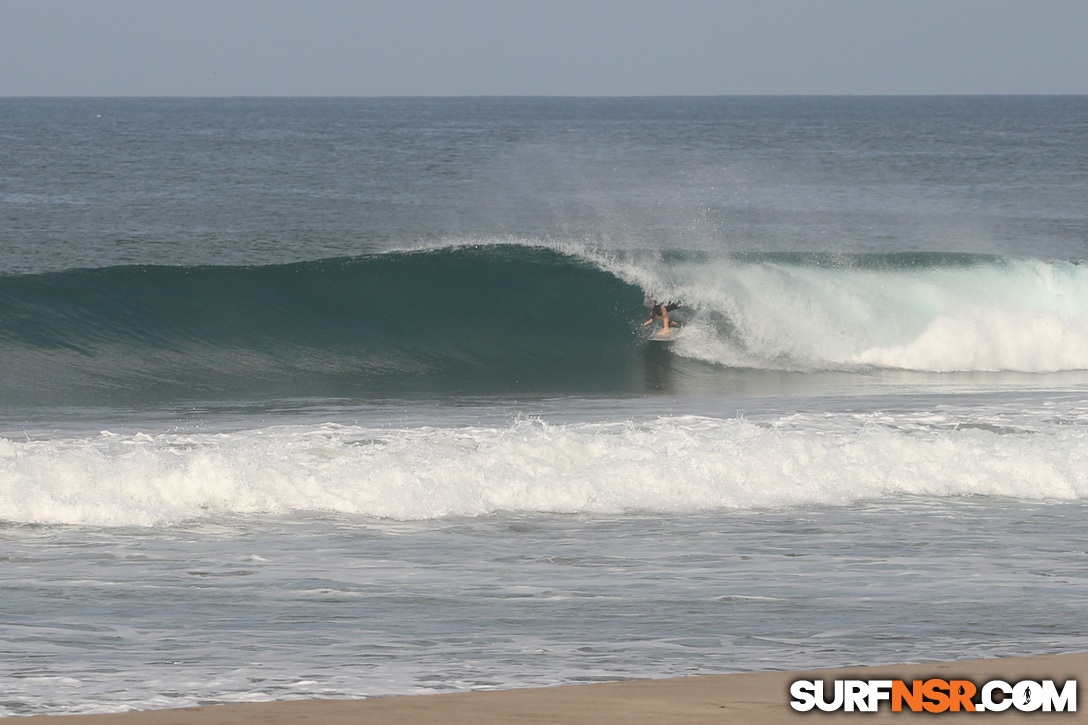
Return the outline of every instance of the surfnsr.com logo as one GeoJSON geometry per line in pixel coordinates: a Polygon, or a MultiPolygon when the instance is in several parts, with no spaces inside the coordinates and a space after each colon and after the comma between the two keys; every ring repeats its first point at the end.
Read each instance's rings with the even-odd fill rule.
{"type": "Polygon", "coordinates": [[[992,680],[979,687],[969,680],[927,679],[908,682],[900,680],[835,680],[830,692],[826,692],[823,680],[797,680],[790,686],[791,706],[796,711],[807,712],[816,708],[822,711],[877,712],[883,702],[889,703],[892,712],[908,711],[937,713],[950,712],[1000,712],[1013,708],[1022,712],[1076,712],[1077,681],[1069,679],[1059,688],[1053,680],[1032,681],[1026,680],[1013,684],[1000,680],[992,680]]]}

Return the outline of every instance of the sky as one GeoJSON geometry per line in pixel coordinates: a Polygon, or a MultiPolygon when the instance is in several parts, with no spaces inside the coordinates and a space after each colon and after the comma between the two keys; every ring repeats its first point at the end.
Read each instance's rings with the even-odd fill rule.
{"type": "Polygon", "coordinates": [[[0,0],[0,96],[456,96],[501,95],[599,96],[780,94],[1088,94],[1088,0],[0,0]]]}

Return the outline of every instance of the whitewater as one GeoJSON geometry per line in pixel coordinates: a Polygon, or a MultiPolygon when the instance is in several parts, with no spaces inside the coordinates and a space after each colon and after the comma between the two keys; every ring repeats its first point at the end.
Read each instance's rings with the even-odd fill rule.
{"type": "Polygon", "coordinates": [[[658,298],[683,299],[692,315],[678,353],[729,367],[776,368],[816,370],[870,367],[939,372],[970,371],[1050,372],[1088,369],[1088,273],[1081,264],[1030,259],[928,254],[894,254],[890,255],[776,256],[674,259],[651,266],[618,265],[624,275],[658,298]]]}
{"type": "Polygon", "coordinates": [[[1,716],[93,712],[316,697],[350,698],[734,672],[1084,651],[1088,493],[1087,111],[1084,98],[934,98],[476,99],[0,99],[0,448],[1,716]],[[647,341],[649,303],[673,300],[682,332],[668,344],[647,341]]]}
{"type": "Polygon", "coordinates": [[[1002,420],[992,411],[947,411],[943,414],[798,414],[769,418],[663,417],[643,422],[552,424],[539,420],[519,420],[501,427],[464,426],[387,429],[333,424],[265,428],[229,433],[104,433],[86,438],[20,442],[0,439],[0,458],[5,464],[0,480],[0,518],[10,522],[105,526],[164,526],[225,516],[309,512],[358,515],[393,520],[434,520],[446,517],[528,514],[679,514],[846,504],[873,499],[896,499],[905,495],[1013,497],[1030,500],[1082,500],[1088,493],[1087,410],[1067,411],[1056,424],[1050,409],[1045,420],[1002,420]]]}

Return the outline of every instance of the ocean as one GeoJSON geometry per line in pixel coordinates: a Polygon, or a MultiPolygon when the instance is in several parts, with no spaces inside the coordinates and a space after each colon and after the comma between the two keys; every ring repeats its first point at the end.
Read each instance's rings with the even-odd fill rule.
{"type": "Polygon", "coordinates": [[[1088,648],[1088,177],[1088,97],[961,97],[0,99],[0,682],[0,715],[103,712],[267,700],[368,697],[706,674],[1060,653],[1088,648]],[[679,301],[680,334],[669,343],[648,340],[648,304],[679,301]]]}

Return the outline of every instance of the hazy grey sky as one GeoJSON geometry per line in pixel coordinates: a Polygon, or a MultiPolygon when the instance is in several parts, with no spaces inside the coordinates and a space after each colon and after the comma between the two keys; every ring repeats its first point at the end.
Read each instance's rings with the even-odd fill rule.
{"type": "Polygon", "coordinates": [[[194,96],[249,95],[542,95],[1088,93],[1088,0],[0,0],[0,95],[171,95],[194,96]]]}

